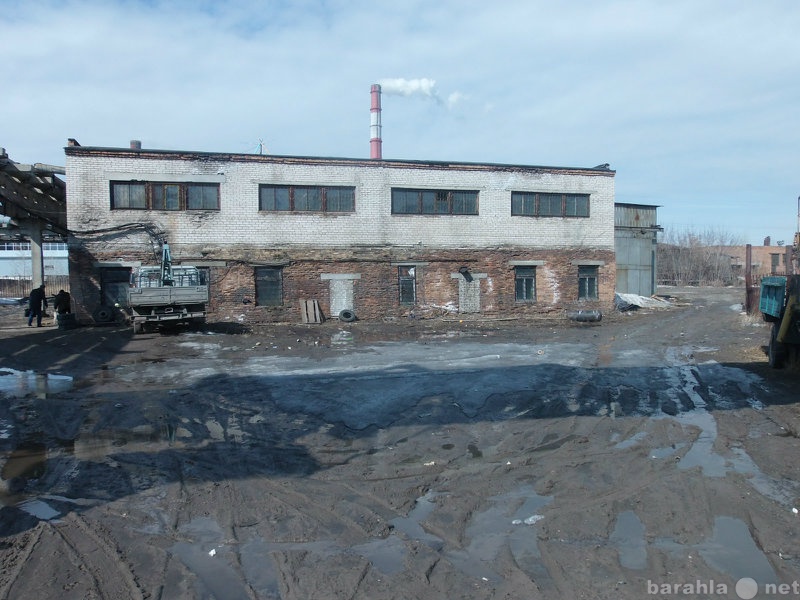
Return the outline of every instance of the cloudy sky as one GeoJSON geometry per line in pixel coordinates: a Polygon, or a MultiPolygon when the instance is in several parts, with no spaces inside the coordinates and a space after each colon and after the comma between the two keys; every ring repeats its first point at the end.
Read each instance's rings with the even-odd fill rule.
{"type": "Polygon", "coordinates": [[[277,154],[368,158],[370,84],[383,83],[383,157],[387,158],[589,167],[608,162],[616,172],[616,201],[659,205],[659,222],[670,232],[708,232],[759,245],[766,236],[791,243],[797,224],[800,171],[800,3],[795,0],[494,0],[0,0],[0,41],[3,81],[0,87],[0,144],[15,162],[64,164],[63,148],[70,136],[87,146],[127,147],[131,139],[141,139],[144,148],[277,154]]]}

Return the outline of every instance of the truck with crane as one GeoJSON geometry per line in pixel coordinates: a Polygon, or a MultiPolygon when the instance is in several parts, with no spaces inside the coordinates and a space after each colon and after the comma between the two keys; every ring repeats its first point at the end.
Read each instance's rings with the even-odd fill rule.
{"type": "Polygon", "coordinates": [[[203,324],[206,319],[206,306],[209,300],[209,288],[198,267],[177,265],[173,266],[168,243],[163,242],[160,266],[140,266],[131,273],[131,285],[128,291],[128,311],[134,334],[139,334],[149,328],[187,324],[203,324]]]}

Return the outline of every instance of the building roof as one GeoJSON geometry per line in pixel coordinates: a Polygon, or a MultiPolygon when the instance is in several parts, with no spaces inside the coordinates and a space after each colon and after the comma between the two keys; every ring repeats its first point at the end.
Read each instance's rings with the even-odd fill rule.
{"type": "Polygon", "coordinates": [[[67,156],[94,156],[134,157],[145,159],[201,160],[227,162],[258,162],[269,163],[331,165],[394,168],[415,168],[461,170],[548,172],[571,172],[577,174],[613,177],[617,171],[610,169],[608,164],[599,165],[591,168],[529,165],[519,165],[499,163],[479,163],[475,162],[356,158],[301,156],[282,155],[171,150],[128,148],[94,147],[89,146],[71,145],[64,148],[67,156]]]}

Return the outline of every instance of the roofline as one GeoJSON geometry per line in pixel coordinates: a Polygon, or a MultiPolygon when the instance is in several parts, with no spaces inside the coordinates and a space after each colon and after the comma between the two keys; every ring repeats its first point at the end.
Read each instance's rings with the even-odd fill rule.
{"type": "Polygon", "coordinates": [[[614,202],[615,206],[629,206],[633,207],[652,208],[658,208],[664,205],[656,205],[648,204],[634,203],[618,202],[614,202]]]}
{"type": "Polygon", "coordinates": [[[449,168],[471,170],[505,170],[512,171],[527,170],[540,172],[555,171],[580,172],[580,173],[613,177],[617,171],[602,167],[573,167],[530,165],[519,165],[503,163],[486,163],[455,161],[412,160],[402,159],[379,159],[305,156],[195,151],[78,146],[68,146],[64,148],[66,156],[98,155],[111,156],[134,156],[145,159],[174,158],[184,160],[194,159],[226,161],[277,163],[299,163],[352,165],[395,168],[400,167],[445,169],[449,168]]]}

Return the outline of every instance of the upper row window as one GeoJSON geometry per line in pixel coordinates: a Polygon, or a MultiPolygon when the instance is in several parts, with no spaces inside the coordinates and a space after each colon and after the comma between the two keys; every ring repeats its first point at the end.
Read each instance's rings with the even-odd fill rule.
{"type": "Polygon", "coordinates": [[[392,214],[427,214],[478,215],[478,191],[467,191],[411,189],[392,188],[392,214]]]}
{"type": "Polygon", "coordinates": [[[279,185],[259,185],[259,210],[264,211],[323,212],[355,212],[355,188],[340,186],[301,186],[279,185]]]}
{"type": "Polygon", "coordinates": [[[171,183],[149,182],[111,182],[111,209],[156,210],[178,211],[183,210],[219,210],[219,183],[171,183]]]}
{"type": "Polygon", "coordinates": [[[566,194],[523,192],[512,192],[511,214],[517,216],[554,217],[589,217],[589,194],[566,194]]]}

